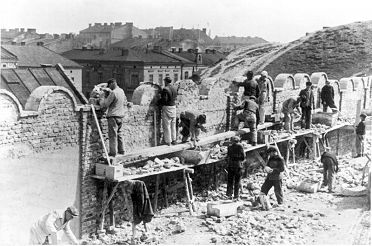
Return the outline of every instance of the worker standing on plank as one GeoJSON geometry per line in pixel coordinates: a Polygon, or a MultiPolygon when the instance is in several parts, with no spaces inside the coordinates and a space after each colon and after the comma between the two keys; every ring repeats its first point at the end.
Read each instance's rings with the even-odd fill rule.
{"type": "Polygon", "coordinates": [[[55,210],[47,214],[41,218],[31,227],[30,236],[30,244],[40,244],[38,245],[45,244],[49,244],[49,237],[51,237],[51,240],[54,245],[58,243],[57,236],[57,232],[63,230],[65,233],[71,244],[76,244],[74,245],[80,244],[71,230],[69,223],[74,217],[78,216],[78,211],[75,207],[71,206],[64,210],[55,210]]]}
{"type": "Polygon", "coordinates": [[[109,146],[109,156],[114,158],[117,154],[124,155],[123,127],[123,122],[125,111],[124,106],[125,98],[125,94],[123,90],[117,84],[116,79],[113,78],[107,81],[107,86],[108,96],[99,100],[99,105],[104,108],[108,108],[107,117],[108,126],[109,146]]]}
{"type": "Polygon", "coordinates": [[[235,120],[234,118],[233,130],[238,130],[238,129],[240,122],[244,122],[244,127],[249,127],[250,131],[250,139],[251,143],[253,146],[257,145],[257,135],[256,118],[256,114],[258,110],[259,106],[255,103],[256,98],[254,96],[250,96],[248,100],[246,98],[239,106],[233,105],[234,110],[239,110],[243,109],[242,113],[236,115],[235,120]]]}
{"type": "Polygon", "coordinates": [[[246,80],[245,78],[244,82],[237,82],[233,81],[234,84],[240,87],[241,86],[245,87],[244,88],[244,90],[242,100],[249,99],[250,96],[255,96],[257,99],[259,95],[259,89],[258,84],[256,80],[253,80],[253,73],[252,71],[248,71],[246,74],[246,80]]]}
{"type": "Polygon", "coordinates": [[[271,146],[267,149],[267,153],[269,156],[269,158],[264,169],[264,171],[268,173],[267,177],[263,184],[261,188],[261,192],[267,195],[270,189],[274,186],[274,191],[277,199],[278,205],[283,204],[283,200],[282,181],[284,169],[284,159],[279,155],[279,151],[277,147],[271,146]]]}
{"type": "Polygon", "coordinates": [[[241,184],[241,179],[243,168],[243,162],[245,159],[245,154],[243,146],[240,143],[240,138],[241,137],[235,136],[231,138],[231,140],[232,144],[228,147],[227,156],[228,167],[228,171],[227,190],[226,195],[230,198],[234,192],[234,199],[239,199],[239,191],[241,184]]]}
{"type": "Polygon", "coordinates": [[[268,74],[266,71],[262,71],[261,74],[261,75],[257,80],[259,91],[258,101],[259,109],[259,124],[264,124],[265,120],[265,105],[268,95],[268,74]]]}
{"type": "Polygon", "coordinates": [[[299,105],[301,101],[301,98],[299,97],[296,98],[290,98],[284,101],[282,105],[282,112],[284,115],[284,129],[286,130],[293,131],[293,122],[295,115],[301,115],[299,105]],[[297,112],[295,111],[297,108],[297,112]]]}
{"type": "Polygon", "coordinates": [[[338,163],[337,159],[335,155],[329,152],[331,148],[329,147],[325,147],[325,151],[322,155],[321,157],[321,161],[323,164],[323,182],[321,186],[322,188],[328,185],[328,189],[329,193],[333,193],[333,184],[334,176],[339,170],[338,163]]]}
{"type": "Polygon", "coordinates": [[[310,82],[306,82],[306,88],[302,90],[301,90],[299,95],[301,99],[300,107],[302,112],[301,127],[306,129],[310,129],[311,125],[312,117],[312,109],[315,109],[314,95],[312,89],[312,83],[310,82]]]}
{"type": "Polygon", "coordinates": [[[327,80],[321,91],[321,102],[323,106],[323,112],[327,112],[327,108],[329,107],[331,108],[333,112],[337,110],[337,108],[334,102],[334,91],[333,86],[330,85],[330,81],[327,80]]]}
{"type": "Polygon", "coordinates": [[[168,77],[165,77],[164,81],[165,85],[161,93],[161,97],[159,102],[162,107],[162,113],[161,113],[163,132],[163,139],[164,143],[170,146],[171,144],[174,145],[177,143],[176,140],[176,106],[177,92],[175,88],[171,84],[172,80],[168,77]]]}
{"type": "Polygon", "coordinates": [[[182,141],[183,143],[187,142],[189,138],[191,134],[191,141],[199,141],[199,137],[200,131],[206,132],[206,130],[204,126],[203,126],[206,122],[206,115],[195,111],[188,110],[183,112],[180,115],[180,122],[179,126],[182,127],[181,133],[183,137],[182,136],[182,141]]]}
{"type": "Polygon", "coordinates": [[[365,127],[365,122],[364,122],[367,116],[364,112],[360,116],[361,121],[360,121],[356,127],[356,148],[357,156],[354,157],[357,157],[355,158],[364,156],[364,140],[366,132],[365,127]]]}

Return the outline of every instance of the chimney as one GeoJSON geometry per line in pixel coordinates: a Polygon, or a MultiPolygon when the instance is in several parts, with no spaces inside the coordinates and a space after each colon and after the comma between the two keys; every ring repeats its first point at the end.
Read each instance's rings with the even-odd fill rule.
{"type": "Polygon", "coordinates": [[[205,27],[204,29],[203,27],[202,32],[206,34],[207,29],[205,27]]]}
{"type": "MultiPolygon", "coordinates": [[[[14,31],[18,33],[19,32],[19,28],[15,28],[14,31]]],[[[29,28],[28,30],[30,30],[29,28]]]]}
{"type": "Polygon", "coordinates": [[[178,51],[180,54],[183,50],[183,48],[181,47],[180,48],[179,46],[178,51]]]}
{"type": "Polygon", "coordinates": [[[28,28],[27,31],[29,33],[36,33],[36,29],[32,28],[28,28]]]}
{"type": "Polygon", "coordinates": [[[26,42],[21,42],[21,44],[20,42],[21,46],[25,46],[26,44],[26,42]]]}
{"type": "Polygon", "coordinates": [[[176,52],[176,47],[171,47],[171,52],[174,53],[176,52]]]}
{"type": "Polygon", "coordinates": [[[89,28],[93,27],[92,26],[91,22],[90,24],[89,22],[89,28]]]}
{"type": "Polygon", "coordinates": [[[128,56],[129,52],[129,50],[127,49],[122,49],[121,51],[121,55],[124,56],[128,56]]]}
{"type": "Polygon", "coordinates": [[[17,42],[13,41],[12,40],[11,45],[16,45],[16,43],[17,42]]]}
{"type": "Polygon", "coordinates": [[[100,23],[94,23],[94,26],[100,26],[100,23]]]}
{"type": "Polygon", "coordinates": [[[117,27],[122,25],[122,22],[116,22],[113,24],[117,27]]]}
{"type": "Polygon", "coordinates": [[[25,32],[25,28],[20,28],[20,30],[22,33],[25,32]]]}
{"type": "Polygon", "coordinates": [[[104,26],[107,26],[107,23],[104,23],[104,26]]]}
{"type": "Polygon", "coordinates": [[[134,37],[133,36],[133,22],[126,22],[126,24],[124,25],[128,26],[129,39],[130,38],[134,37]]]}

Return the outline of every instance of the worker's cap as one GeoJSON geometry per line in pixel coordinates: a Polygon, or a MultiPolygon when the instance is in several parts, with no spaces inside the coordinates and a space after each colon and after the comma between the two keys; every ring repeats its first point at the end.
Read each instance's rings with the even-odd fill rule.
{"type": "Polygon", "coordinates": [[[77,208],[73,206],[71,206],[67,208],[66,211],[71,214],[71,215],[75,217],[79,215],[77,208]]]}
{"type": "Polygon", "coordinates": [[[238,136],[233,136],[232,138],[231,136],[231,141],[233,142],[237,142],[236,143],[240,141],[240,137],[238,136]]]}
{"type": "Polygon", "coordinates": [[[312,86],[312,82],[308,82],[310,81],[306,82],[306,86],[312,86]]]}
{"type": "Polygon", "coordinates": [[[168,77],[168,76],[164,78],[164,81],[168,83],[171,83],[173,81],[169,78],[171,77],[168,77]]]}
{"type": "Polygon", "coordinates": [[[274,146],[270,146],[266,151],[266,153],[278,152],[278,149],[274,146]]]}
{"type": "Polygon", "coordinates": [[[112,83],[116,83],[117,82],[115,78],[112,78],[108,80],[107,83],[108,85],[112,83]]]}
{"type": "Polygon", "coordinates": [[[245,76],[249,77],[253,77],[253,71],[247,71],[245,75],[245,76]]]}
{"type": "Polygon", "coordinates": [[[256,100],[256,97],[254,96],[250,96],[249,99],[254,100],[256,100]]]}
{"type": "Polygon", "coordinates": [[[364,113],[360,114],[360,117],[366,118],[368,116],[364,113]]]}
{"type": "Polygon", "coordinates": [[[261,74],[261,76],[266,77],[268,77],[268,72],[266,71],[262,71],[261,74]]]}

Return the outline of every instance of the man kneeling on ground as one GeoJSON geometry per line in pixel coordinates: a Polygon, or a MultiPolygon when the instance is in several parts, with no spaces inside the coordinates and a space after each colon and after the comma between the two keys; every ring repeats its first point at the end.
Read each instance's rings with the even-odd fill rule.
{"type": "Polygon", "coordinates": [[[284,166],[284,159],[280,156],[279,155],[279,151],[276,147],[272,146],[271,146],[267,149],[267,153],[269,156],[269,158],[265,167],[264,166],[264,171],[268,173],[267,177],[263,184],[261,188],[261,192],[267,195],[270,189],[274,186],[274,190],[277,201],[279,205],[283,203],[282,179],[283,178],[284,166]]]}

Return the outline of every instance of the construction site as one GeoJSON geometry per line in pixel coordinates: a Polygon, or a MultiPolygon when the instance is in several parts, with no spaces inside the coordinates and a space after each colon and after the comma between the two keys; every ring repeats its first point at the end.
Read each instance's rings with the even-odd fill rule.
{"type": "MultiPolygon", "coordinates": [[[[185,111],[198,111],[206,116],[205,130],[198,141],[183,141],[179,126],[175,144],[163,144],[162,111],[159,101],[162,87],[145,81],[134,90],[131,101],[123,101],[125,112],[122,124],[123,141],[125,153],[109,157],[109,125],[106,114],[98,102],[107,83],[97,85],[88,98],[76,89],[62,66],[23,70],[11,69],[1,74],[5,89],[0,89],[0,117],[1,189],[0,238],[3,245],[28,244],[30,235],[30,227],[39,218],[53,209],[73,206],[77,208],[79,216],[71,221],[71,228],[80,244],[98,245],[155,244],[254,244],[258,245],[279,244],[371,244],[370,218],[372,95],[372,21],[322,29],[285,45],[268,43],[236,49],[217,65],[203,70],[200,78],[174,81],[170,82],[177,92],[177,118],[185,111]],[[253,79],[258,79],[264,70],[268,72],[263,122],[257,125],[257,142],[250,141],[253,132],[241,121],[237,128],[234,123],[238,113],[235,107],[244,101],[244,88],[237,83],[244,83],[247,71],[253,71],[253,79]],[[293,131],[284,129],[282,103],[290,98],[296,98],[310,83],[315,99],[309,128],[302,127],[300,118],[295,118],[293,131]],[[267,149],[272,146],[277,149],[285,164],[282,187],[284,202],[278,204],[273,188],[264,196],[261,188],[267,175],[265,168],[268,158],[267,149]],[[127,192],[128,183],[135,180],[143,181],[148,191],[153,217],[145,226],[141,223],[133,227],[133,204],[127,192]],[[239,195],[234,199],[227,195],[228,165],[228,148],[238,135],[245,152],[239,195]],[[324,177],[321,156],[327,149],[337,157],[339,170],[335,176],[333,191],[329,192],[321,185],[324,177]],[[332,85],[336,110],[323,111],[321,92],[326,83],[332,85]],[[361,114],[365,114],[364,154],[358,155],[356,148],[356,130],[361,114]]],[[[67,239],[63,235],[58,243],[67,244],[67,239]]]]}

